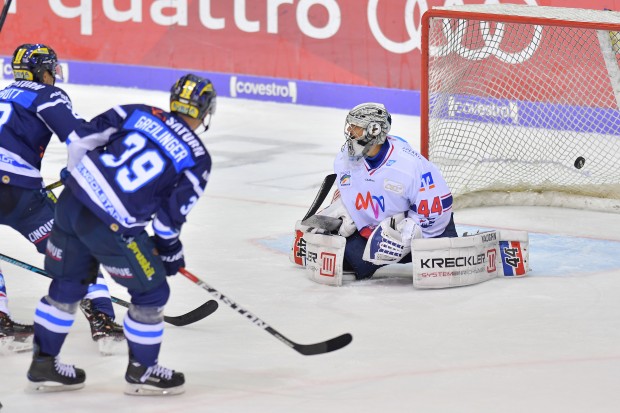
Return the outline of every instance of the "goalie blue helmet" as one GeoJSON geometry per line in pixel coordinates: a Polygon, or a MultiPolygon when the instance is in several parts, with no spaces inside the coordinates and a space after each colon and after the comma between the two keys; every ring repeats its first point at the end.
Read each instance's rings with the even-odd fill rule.
{"type": "Polygon", "coordinates": [[[391,127],[391,116],[383,104],[377,103],[363,103],[351,109],[346,118],[344,131],[349,157],[356,158],[366,157],[373,147],[384,143],[391,127]]]}
{"type": "Polygon", "coordinates": [[[170,101],[170,111],[183,114],[195,119],[203,120],[209,115],[214,115],[216,107],[216,92],[213,85],[210,80],[192,74],[188,74],[181,77],[171,88],[170,101]]]}
{"type": "Polygon", "coordinates": [[[59,66],[57,56],[53,49],[43,44],[23,44],[14,51],[12,59],[12,67],[15,80],[26,80],[44,83],[44,75],[47,71],[53,77],[52,82],[55,83],[56,78],[63,79],[61,67],[59,66]]]}

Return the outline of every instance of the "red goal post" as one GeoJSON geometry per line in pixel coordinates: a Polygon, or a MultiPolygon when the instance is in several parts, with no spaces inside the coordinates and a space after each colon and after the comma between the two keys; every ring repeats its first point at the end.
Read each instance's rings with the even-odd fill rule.
{"type": "Polygon", "coordinates": [[[422,17],[421,124],[421,152],[439,166],[452,190],[457,208],[478,205],[548,205],[620,212],[620,13],[608,11],[505,4],[493,5],[471,5],[429,9],[422,17]]]}

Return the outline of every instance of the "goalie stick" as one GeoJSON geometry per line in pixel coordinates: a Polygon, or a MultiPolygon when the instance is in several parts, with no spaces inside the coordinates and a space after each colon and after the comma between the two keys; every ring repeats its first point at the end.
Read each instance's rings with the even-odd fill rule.
{"type": "MultiPolygon", "coordinates": [[[[209,300],[197,308],[179,316],[164,316],[164,321],[175,326],[183,326],[194,323],[208,316],[217,310],[218,306],[218,302],[214,300],[209,300]]],[[[45,270],[18,260],[0,253],[0,259],[17,266],[41,275],[52,278],[45,270]]],[[[111,296],[111,301],[126,308],[129,308],[130,303],[122,299],[111,296]]]]}
{"type": "Polygon", "coordinates": [[[246,309],[245,309],[228,297],[198,278],[183,267],[178,271],[191,281],[205,290],[222,302],[229,306],[258,327],[263,329],[291,348],[304,355],[314,355],[326,353],[341,349],[351,343],[352,339],[352,335],[348,333],[343,334],[329,340],[313,344],[299,344],[294,342],[287,338],[265,322],[246,309]]]}
{"type": "Polygon", "coordinates": [[[0,14],[0,31],[1,31],[7,16],[8,11],[12,2],[12,0],[5,0],[5,3],[3,8],[0,14]]]}
{"type": "Polygon", "coordinates": [[[315,214],[329,193],[331,188],[335,181],[337,176],[336,174],[330,174],[325,177],[315,198],[309,209],[305,215],[302,220],[303,221],[315,214]]]}

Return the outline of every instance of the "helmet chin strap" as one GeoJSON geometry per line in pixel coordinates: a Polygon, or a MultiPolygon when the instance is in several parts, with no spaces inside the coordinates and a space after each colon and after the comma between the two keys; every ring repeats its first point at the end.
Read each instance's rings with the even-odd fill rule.
{"type": "Polygon", "coordinates": [[[207,114],[201,123],[194,131],[199,136],[206,133],[208,130],[210,125],[211,119],[211,114],[207,114]]]}

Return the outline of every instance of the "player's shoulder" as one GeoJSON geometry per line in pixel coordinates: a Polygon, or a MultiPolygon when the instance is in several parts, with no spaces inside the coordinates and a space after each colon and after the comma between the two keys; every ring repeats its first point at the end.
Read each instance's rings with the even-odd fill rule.
{"type": "Polygon", "coordinates": [[[393,135],[387,135],[386,139],[394,146],[398,148],[411,148],[411,146],[407,140],[399,136],[393,135]]]}
{"type": "Polygon", "coordinates": [[[145,104],[135,103],[131,104],[124,104],[115,106],[114,109],[118,112],[129,114],[136,112],[138,112],[143,115],[157,117],[161,118],[162,117],[157,115],[165,111],[156,107],[145,104]]]}
{"type": "Polygon", "coordinates": [[[37,82],[22,80],[18,80],[7,86],[4,90],[8,91],[13,90],[18,90],[25,96],[20,100],[24,100],[28,96],[30,101],[40,104],[49,101],[60,99],[67,102],[71,102],[68,95],[64,90],[57,86],[37,82]]]}
{"type": "Polygon", "coordinates": [[[115,116],[119,116],[123,121],[127,120],[127,125],[132,125],[136,124],[144,126],[145,124],[159,124],[163,126],[169,118],[170,114],[164,110],[158,107],[145,104],[135,103],[137,104],[126,104],[114,106],[107,112],[115,116]]]}
{"type": "Polygon", "coordinates": [[[413,161],[424,160],[425,158],[416,150],[410,145],[408,141],[398,136],[392,135],[388,135],[387,138],[391,144],[395,147],[397,153],[404,157],[405,159],[409,158],[413,161]]]}

